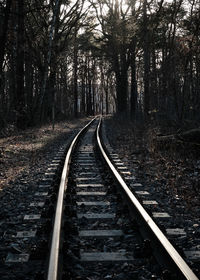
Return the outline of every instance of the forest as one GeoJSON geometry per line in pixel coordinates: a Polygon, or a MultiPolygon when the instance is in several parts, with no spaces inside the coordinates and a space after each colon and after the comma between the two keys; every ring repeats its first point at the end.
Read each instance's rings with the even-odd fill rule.
{"type": "Polygon", "coordinates": [[[12,124],[21,129],[47,122],[52,122],[73,117],[85,116],[101,114],[115,114],[126,117],[132,120],[155,121],[165,120],[180,123],[190,120],[199,121],[200,97],[200,2],[196,0],[65,0],[0,0],[0,129],[12,124]]]}
{"type": "Polygon", "coordinates": [[[157,280],[200,279],[200,45],[200,0],[0,0],[0,279],[25,280],[65,279],[72,280],[100,280],[104,279],[125,280],[157,280]]]}

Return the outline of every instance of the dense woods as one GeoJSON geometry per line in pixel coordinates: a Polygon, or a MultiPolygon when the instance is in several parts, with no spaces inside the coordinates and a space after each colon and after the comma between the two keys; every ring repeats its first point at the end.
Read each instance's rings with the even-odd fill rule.
{"type": "Polygon", "coordinates": [[[19,129],[45,122],[83,115],[87,115],[115,113],[128,116],[132,119],[153,120],[173,120],[180,123],[186,120],[199,120],[200,100],[200,2],[196,0],[126,0],[76,0],[72,1],[54,0],[1,0],[0,6],[0,128],[5,127],[9,124],[15,124],[19,129]]]}

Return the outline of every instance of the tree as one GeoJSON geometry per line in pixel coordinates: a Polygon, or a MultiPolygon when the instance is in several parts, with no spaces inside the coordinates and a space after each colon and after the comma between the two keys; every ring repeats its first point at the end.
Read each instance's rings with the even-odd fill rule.
{"type": "MultiPolygon", "coordinates": [[[[6,43],[7,43],[8,27],[9,21],[11,8],[12,4],[12,0],[7,0],[4,7],[4,5],[3,4],[0,8],[0,12],[1,10],[3,20],[2,22],[0,36],[0,43],[1,41],[0,48],[0,98],[2,94],[3,73],[3,66],[5,53],[6,43]]],[[[5,120],[2,112],[0,107],[0,119],[1,119],[0,123],[0,127],[5,126],[5,120]]],[[[2,98],[3,100],[3,97],[2,98]]]]}
{"type": "Polygon", "coordinates": [[[17,119],[16,121],[17,127],[22,128],[26,127],[25,120],[26,120],[25,103],[24,81],[24,50],[25,46],[24,29],[24,0],[18,0],[17,3],[18,24],[17,27],[17,51],[16,56],[17,54],[16,67],[16,88],[15,103],[17,115],[17,119]]]}
{"type": "Polygon", "coordinates": [[[1,27],[0,42],[1,42],[0,47],[0,90],[1,88],[3,76],[2,78],[3,69],[3,66],[5,51],[6,44],[7,40],[8,26],[10,14],[12,2],[12,0],[6,0],[5,6],[2,5],[1,7],[1,11],[3,19],[3,22],[1,27]]]}
{"type": "Polygon", "coordinates": [[[101,26],[103,36],[102,39],[102,50],[104,50],[107,58],[112,64],[112,69],[115,74],[116,82],[116,96],[117,94],[116,103],[116,107],[117,113],[127,113],[128,82],[128,69],[130,65],[130,47],[131,37],[128,31],[128,17],[130,5],[123,10],[121,1],[120,6],[118,1],[112,2],[102,2],[98,1],[94,6],[99,22],[101,26]],[[103,11],[107,8],[108,13],[104,16],[103,11]],[[96,8],[98,4],[99,8],[96,8]],[[103,6],[106,5],[106,8],[103,6]]]}
{"type": "Polygon", "coordinates": [[[83,114],[91,115],[99,112],[106,113],[114,111],[121,115],[130,115],[133,120],[140,114],[148,121],[152,119],[171,119],[181,122],[188,118],[198,119],[200,106],[199,95],[200,84],[199,13],[199,2],[195,0],[155,1],[147,0],[143,1],[135,0],[112,0],[106,1],[96,0],[84,6],[85,0],[68,1],[52,0],[37,1],[3,0],[0,5],[0,12],[2,19],[0,26],[1,43],[0,48],[0,103],[1,127],[7,123],[13,123],[20,128],[33,124],[38,124],[40,119],[44,122],[52,120],[53,128],[55,119],[83,114]]]}

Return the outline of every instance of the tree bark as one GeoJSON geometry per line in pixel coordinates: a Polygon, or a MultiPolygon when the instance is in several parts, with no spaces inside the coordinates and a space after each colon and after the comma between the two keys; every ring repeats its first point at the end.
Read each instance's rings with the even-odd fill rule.
{"type": "Polygon", "coordinates": [[[1,91],[2,82],[3,66],[5,52],[6,40],[7,40],[8,26],[10,14],[12,2],[12,0],[7,0],[4,14],[4,18],[2,30],[2,35],[0,37],[0,70],[0,93],[1,91]]]}
{"type": "Polygon", "coordinates": [[[171,143],[176,141],[180,141],[187,142],[195,144],[200,144],[200,129],[198,128],[196,129],[192,129],[184,132],[171,135],[157,136],[155,140],[156,140],[157,143],[171,143]]]}
{"type": "Polygon", "coordinates": [[[144,37],[144,43],[143,47],[144,59],[144,111],[145,117],[147,120],[150,108],[150,98],[149,83],[150,65],[150,48],[149,43],[150,45],[149,38],[148,22],[147,15],[147,0],[144,0],[143,9],[143,19],[144,37]]]}
{"type": "Polygon", "coordinates": [[[77,74],[78,68],[78,53],[77,36],[77,30],[75,27],[74,42],[74,60],[73,62],[74,68],[73,72],[74,70],[74,117],[77,118],[78,114],[78,84],[77,80],[78,78],[77,74]]]}
{"type": "Polygon", "coordinates": [[[24,49],[25,45],[24,30],[24,0],[18,0],[17,4],[18,14],[18,19],[17,40],[17,48],[16,79],[16,90],[15,103],[17,114],[17,119],[16,124],[17,122],[17,127],[22,128],[26,127],[25,108],[25,102],[24,81],[24,49]]]}
{"type": "Polygon", "coordinates": [[[135,48],[135,44],[133,41],[131,52],[131,60],[130,64],[131,68],[131,89],[130,106],[130,116],[132,120],[134,120],[136,116],[137,100],[137,88],[136,71],[136,63],[135,48]]]}
{"type": "Polygon", "coordinates": [[[128,82],[127,71],[123,71],[123,73],[117,74],[116,75],[116,84],[117,102],[117,113],[119,114],[126,113],[127,111],[127,96],[128,82]]]}

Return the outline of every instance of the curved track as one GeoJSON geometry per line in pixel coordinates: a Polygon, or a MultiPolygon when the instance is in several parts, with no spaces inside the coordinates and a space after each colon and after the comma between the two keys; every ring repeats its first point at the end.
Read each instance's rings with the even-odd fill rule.
{"type": "Polygon", "coordinates": [[[48,270],[47,280],[66,279],[158,279],[166,279],[176,279],[189,279],[194,280],[198,279],[180,255],[174,248],[128,187],[114,165],[117,165],[117,157],[112,164],[103,146],[100,134],[100,122],[93,120],[76,136],[68,150],[61,179],[57,203],[48,270]]]}

